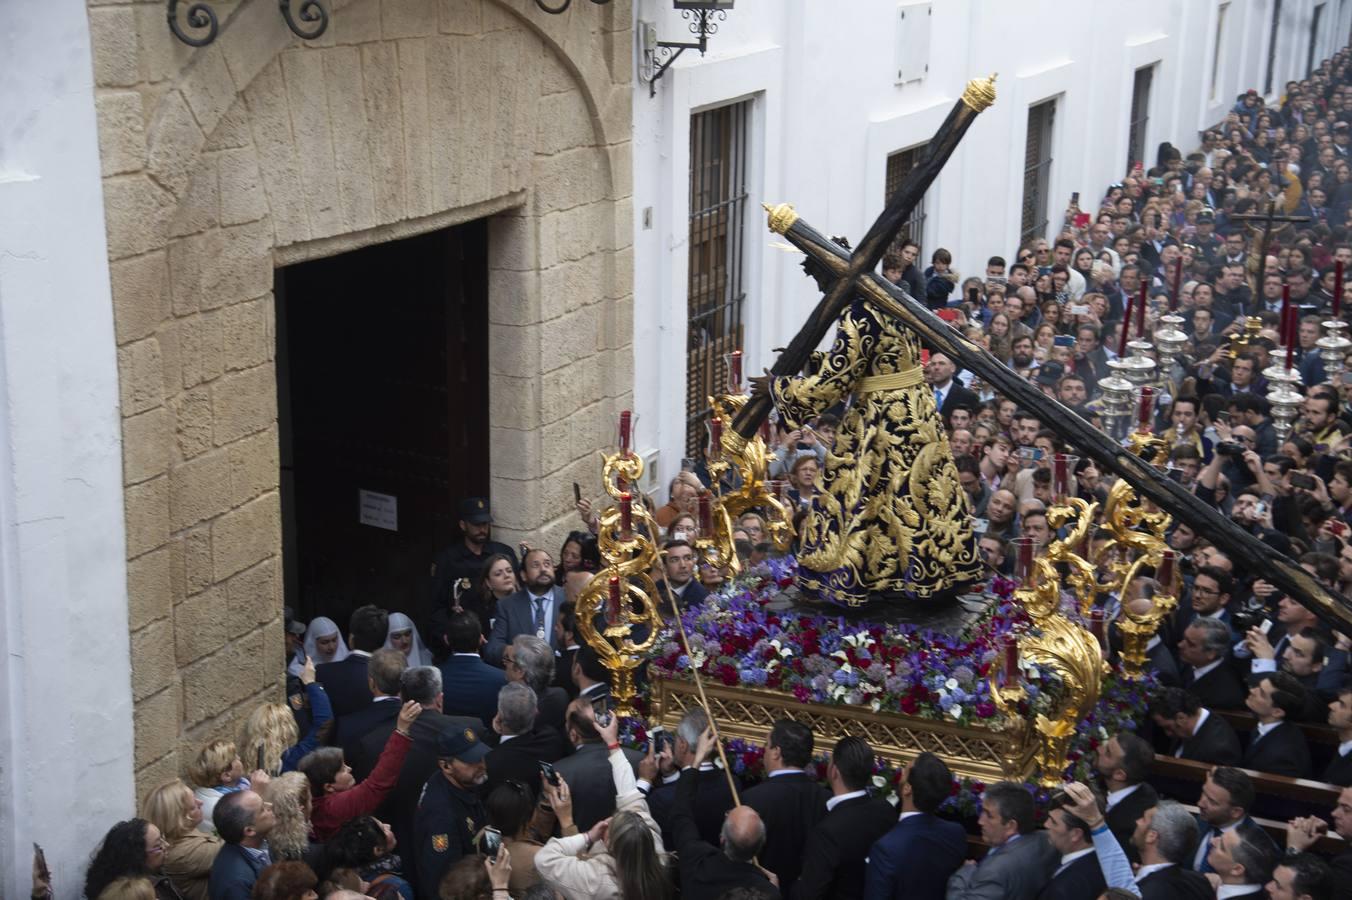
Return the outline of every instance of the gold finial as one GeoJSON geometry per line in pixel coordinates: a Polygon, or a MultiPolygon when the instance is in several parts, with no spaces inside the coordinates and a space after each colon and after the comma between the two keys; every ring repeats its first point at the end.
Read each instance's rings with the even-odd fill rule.
{"type": "Polygon", "coordinates": [[[990,77],[974,79],[968,82],[961,96],[961,101],[973,111],[979,113],[993,104],[996,98],[995,83],[998,73],[993,73],[990,77]]]}
{"type": "Polygon", "coordinates": [[[799,218],[792,205],[786,203],[773,206],[763,203],[763,208],[767,211],[769,228],[774,232],[782,235],[786,233],[799,218]]]}

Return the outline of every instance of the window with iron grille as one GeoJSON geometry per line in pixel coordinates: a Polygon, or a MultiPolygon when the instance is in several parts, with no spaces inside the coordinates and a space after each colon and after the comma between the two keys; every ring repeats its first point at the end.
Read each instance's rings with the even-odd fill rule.
{"type": "Polygon", "coordinates": [[[726,382],[727,354],[742,348],[747,190],[747,147],[751,100],[692,114],[690,133],[690,184],[689,216],[686,456],[703,457],[706,441],[705,427],[710,410],[708,397],[723,391],[726,382]]]}
{"type": "Polygon", "coordinates": [[[1047,216],[1047,199],[1052,161],[1051,150],[1054,118],[1056,102],[1054,98],[1029,107],[1025,154],[1024,179],[1021,216],[1020,247],[1037,238],[1045,238],[1048,223],[1047,216]]]}
{"type": "MultiPolygon", "coordinates": [[[[884,204],[888,201],[900,186],[906,175],[924,160],[928,152],[928,144],[922,144],[893,153],[887,158],[884,204]]],[[[923,234],[926,217],[925,199],[922,197],[889,248],[891,252],[898,252],[905,241],[911,240],[923,248],[923,234]]]]}
{"type": "Polygon", "coordinates": [[[1153,79],[1154,65],[1149,65],[1136,70],[1134,80],[1129,124],[1128,169],[1135,161],[1144,161],[1146,148],[1145,142],[1149,115],[1150,96],[1153,79]]]}
{"type": "Polygon", "coordinates": [[[1282,0],[1272,0],[1272,10],[1266,68],[1263,93],[1270,94],[1273,88],[1278,39],[1280,28],[1282,5],[1282,0]]]}

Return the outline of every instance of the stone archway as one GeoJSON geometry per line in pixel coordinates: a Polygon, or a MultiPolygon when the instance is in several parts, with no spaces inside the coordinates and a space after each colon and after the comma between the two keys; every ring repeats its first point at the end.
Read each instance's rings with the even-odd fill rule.
{"type": "Polygon", "coordinates": [[[571,482],[596,483],[594,454],[628,395],[632,378],[629,4],[578,4],[564,17],[545,16],[528,0],[358,0],[334,4],[331,31],[314,46],[291,40],[271,2],[244,0],[227,18],[216,44],[192,53],[147,26],[140,28],[138,72],[120,71],[104,25],[123,8],[92,7],[122,401],[137,775],[141,788],[180,773],[194,748],[214,736],[233,737],[240,719],[258,702],[276,697],[281,657],[278,473],[272,284],[274,266],[490,215],[490,347],[494,502],[506,536],[554,540],[571,512],[571,482]],[[138,108],[154,107],[144,127],[138,108]]]}

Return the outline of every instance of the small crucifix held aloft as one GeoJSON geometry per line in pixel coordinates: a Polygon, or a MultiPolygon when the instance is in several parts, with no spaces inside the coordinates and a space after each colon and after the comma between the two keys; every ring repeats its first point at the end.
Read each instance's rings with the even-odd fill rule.
{"type": "Polygon", "coordinates": [[[1269,247],[1273,234],[1273,224],[1281,223],[1281,227],[1276,230],[1280,232],[1295,224],[1309,222],[1311,217],[1305,216],[1281,215],[1276,214],[1276,202],[1270,200],[1267,205],[1266,212],[1261,214],[1232,214],[1229,218],[1233,222],[1262,224],[1261,238],[1255,248],[1251,250],[1250,258],[1257,257],[1256,277],[1252,300],[1251,315],[1256,316],[1260,314],[1263,308],[1262,293],[1269,247]]]}

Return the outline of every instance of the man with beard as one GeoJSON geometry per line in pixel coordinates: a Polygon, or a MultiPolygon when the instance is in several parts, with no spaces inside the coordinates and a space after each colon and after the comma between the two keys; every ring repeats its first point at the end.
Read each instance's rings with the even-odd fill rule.
{"type": "Polygon", "coordinates": [[[448,547],[439,554],[432,570],[433,607],[438,608],[452,605],[452,592],[454,587],[462,578],[471,581],[477,578],[486,560],[492,555],[503,554],[512,559],[513,569],[517,567],[516,553],[509,547],[491,540],[492,515],[487,498],[481,497],[470,497],[461,502],[459,526],[463,535],[462,540],[448,547]]]}
{"type": "Polygon", "coordinates": [[[483,652],[485,660],[494,665],[501,666],[505,649],[519,634],[530,634],[547,641],[554,633],[553,624],[560,608],[566,599],[563,589],[554,584],[555,577],[554,564],[548,551],[536,548],[527,552],[521,568],[522,589],[499,603],[491,634],[483,652]]]}
{"type": "Polygon", "coordinates": [[[488,780],[485,759],[490,751],[472,728],[453,728],[443,732],[439,740],[438,770],[428,779],[418,806],[414,825],[416,864],[419,897],[437,897],[442,877],[458,860],[476,853],[475,837],[488,821],[478,790],[488,780]]]}

